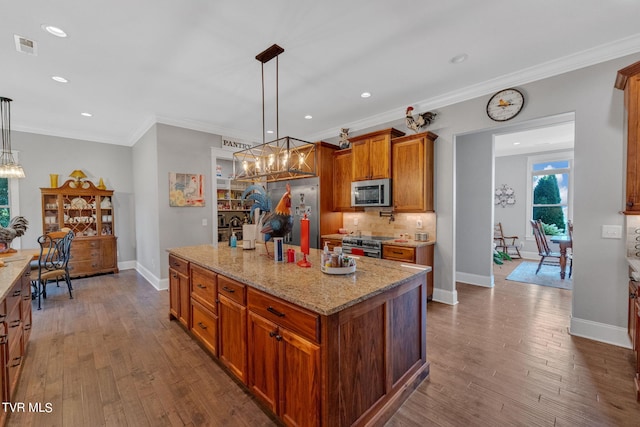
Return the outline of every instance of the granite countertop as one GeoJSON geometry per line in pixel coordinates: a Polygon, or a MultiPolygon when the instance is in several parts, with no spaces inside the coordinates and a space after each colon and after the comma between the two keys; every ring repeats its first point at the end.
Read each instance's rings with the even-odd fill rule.
{"type": "MultiPolygon", "coordinates": [[[[390,240],[382,241],[382,245],[389,245],[409,247],[420,247],[424,246],[433,245],[436,243],[435,240],[423,241],[417,241],[413,239],[392,239],[390,240]]],[[[341,240],[344,236],[355,237],[347,234],[329,234],[327,235],[322,235],[321,238],[333,239],[337,239],[341,240]]],[[[367,237],[366,235],[362,237],[367,237]]]]}
{"type": "Polygon", "coordinates": [[[2,300],[6,297],[16,280],[19,279],[25,266],[29,264],[33,256],[34,251],[25,250],[27,251],[20,251],[12,253],[3,254],[0,259],[5,262],[5,266],[0,268],[0,300],[2,300]]]}
{"type": "MultiPolygon", "coordinates": [[[[172,254],[275,296],[323,315],[330,315],[407,282],[420,275],[424,275],[432,269],[427,266],[419,266],[393,261],[362,257],[356,258],[357,268],[355,273],[344,275],[329,275],[320,271],[320,250],[311,249],[308,259],[312,263],[312,268],[303,268],[294,263],[277,263],[267,257],[264,246],[259,244],[255,250],[244,250],[240,247],[234,248],[220,244],[217,249],[210,245],[171,248],[167,251],[172,254]]],[[[300,247],[285,245],[285,249],[294,247],[298,252],[300,247]]],[[[274,246],[269,245],[270,252],[274,246]]]]}

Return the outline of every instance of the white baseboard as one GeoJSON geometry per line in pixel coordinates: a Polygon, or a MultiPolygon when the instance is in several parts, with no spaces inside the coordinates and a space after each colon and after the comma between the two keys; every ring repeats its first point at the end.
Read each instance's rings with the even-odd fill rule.
{"type": "Polygon", "coordinates": [[[434,288],[433,293],[432,300],[437,302],[444,303],[450,305],[454,305],[458,304],[457,292],[456,290],[452,291],[448,291],[436,288],[434,288]]]}
{"type": "Polygon", "coordinates": [[[156,276],[147,269],[138,263],[136,263],[136,271],[144,277],[152,286],[158,290],[164,290],[168,289],[168,279],[161,279],[156,276]]]}
{"type": "Polygon", "coordinates": [[[137,265],[137,262],[135,261],[126,261],[122,262],[118,262],[118,269],[121,270],[136,269],[137,265]]]}
{"type": "Polygon", "coordinates": [[[456,272],[456,282],[460,282],[479,286],[488,287],[490,288],[494,287],[494,280],[493,276],[485,276],[467,273],[460,272],[456,272]]]}
{"type": "Polygon", "coordinates": [[[571,319],[570,328],[570,334],[626,348],[633,348],[627,332],[627,328],[610,325],[574,317],[571,319]]]}

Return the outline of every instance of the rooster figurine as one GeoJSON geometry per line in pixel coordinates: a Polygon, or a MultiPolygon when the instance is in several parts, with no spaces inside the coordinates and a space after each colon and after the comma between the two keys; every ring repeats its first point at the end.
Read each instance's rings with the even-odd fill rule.
{"type": "Polygon", "coordinates": [[[28,222],[23,216],[17,216],[12,218],[9,224],[6,228],[0,226],[0,253],[11,252],[15,252],[15,250],[10,248],[11,242],[17,237],[23,236],[26,230],[27,230],[28,222]]]}
{"type": "Polygon", "coordinates": [[[407,127],[413,130],[417,133],[421,129],[430,125],[435,119],[438,114],[433,112],[419,113],[414,119],[412,112],[414,108],[411,106],[409,106],[406,111],[406,123],[407,127]]]}
{"type": "Polygon", "coordinates": [[[258,229],[264,234],[265,248],[267,248],[266,242],[273,237],[283,237],[291,231],[293,227],[293,217],[291,213],[291,192],[289,183],[286,186],[286,191],[272,212],[271,203],[263,186],[253,184],[243,192],[242,198],[254,201],[249,214],[253,216],[254,211],[258,209],[262,211],[258,224],[258,229]]]}
{"type": "Polygon", "coordinates": [[[283,237],[289,233],[293,227],[293,217],[291,213],[291,192],[290,185],[286,184],[286,193],[283,195],[273,211],[266,214],[262,220],[262,226],[261,231],[265,236],[265,249],[266,247],[266,242],[273,237],[283,237]]]}

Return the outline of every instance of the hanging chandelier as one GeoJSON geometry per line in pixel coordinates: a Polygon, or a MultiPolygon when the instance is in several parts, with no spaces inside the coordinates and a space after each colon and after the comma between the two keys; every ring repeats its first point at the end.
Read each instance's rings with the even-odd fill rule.
{"type": "Polygon", "coordinates": [[[10,106],[11,99],[4,97],[0,97],[0,115],[2,139],[2,152],[0,155],[0,177],[5,178],[25,178],[24,168],[15,162],[11,147],[10,106]]]}
{"type": "Polygon", "coordinates": [[[233,172],[235,179],[241,181],[250,181],[255,182],[262,179],[273,181],[305,176],[316,176],[316,155],[315,144],[288,136],[280,138],[279,133],[279,116],[278,77],[279,67],[278,56],[284,52],[283,48],[275,44],[256,56],[257,61],[261,62],[262,80],[262,144],[234,153],[233,172]],[[276,84],[275,99],[276,139],[265,143],[265,89],[264,64],[275,58],[276,66],[276,84]]]}

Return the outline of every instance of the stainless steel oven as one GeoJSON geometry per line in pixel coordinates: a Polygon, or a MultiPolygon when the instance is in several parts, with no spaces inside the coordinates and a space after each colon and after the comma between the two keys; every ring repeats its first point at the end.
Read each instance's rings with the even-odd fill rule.
{"type": "Polygon", "coordinates": [[[382,241],[393,239],[390,237],[370,236],[366,237],[357,237],[345,236],[342,240],[343,253],[350,254],[357,256],[363,256],[377,258],[382,258],[382,241]]]}

